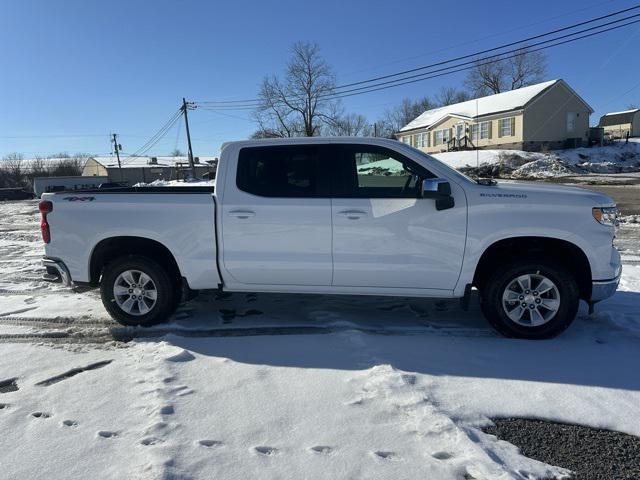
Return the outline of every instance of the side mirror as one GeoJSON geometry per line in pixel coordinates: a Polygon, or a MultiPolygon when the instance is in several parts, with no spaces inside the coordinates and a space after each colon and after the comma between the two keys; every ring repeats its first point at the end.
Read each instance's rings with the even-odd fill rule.
{"type": "Polygon", "coordinates": [[[451,188],[450,183],[445,179],[441,178],[423,179],[422,186],[422,198],[428,198],[435,199],[436,207],[437,210],[442,210],[452,208],[456,205],[454,199],[451,195],[451,188]]]}

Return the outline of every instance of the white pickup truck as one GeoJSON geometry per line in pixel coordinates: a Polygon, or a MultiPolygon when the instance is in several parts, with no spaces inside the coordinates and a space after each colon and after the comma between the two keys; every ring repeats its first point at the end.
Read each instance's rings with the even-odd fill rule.
{"type": "Polygon", "coordinates": [[[472,180],[432,157],[397,141],[374,138],[298,138],[283,140],[259,140],[228,143],[223,147],[214,187],[141,187],[44,194],[40,203],[47,278],[78,286],[100,287],[103,302],[110,315],[123,324],[148,326],[168,319],[184,295],[192,290],[219,289],[231,292],[269,292],[459,298],[466,307],[472,287],[478,288],[483,314],[498,331],[507,336],[536,339],[553,337],[567,328],[576,315],[580,298],[591,305],[614,294],[621,274],[620,257],[613,243],[618,214],[614,202],[607,196],[582,189],[542,184],[472,180]]]}

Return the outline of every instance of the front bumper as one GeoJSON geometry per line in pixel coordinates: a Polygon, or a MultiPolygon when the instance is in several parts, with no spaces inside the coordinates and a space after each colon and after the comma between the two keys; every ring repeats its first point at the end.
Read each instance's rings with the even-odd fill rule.
{"type": "Polygon", "coordinates": [[[52,282],[60,282],[66,286],[72,286],[73,283],[69,272],[65,264],[60,260],[45,257],[42,262],[43,265],[47,271],[43,274],[43,279],[52,282]]]}
{"type": "Polygon", "coordinates": [[[622,267],[620,255],[617,249],[613,248],[610,264],[612,277],[604,280],[592,280],[592,291],[590,301],[593,302],[597,302],[610,297],[615,293],[621,277],[622,267]]]}
{"type": "Polygon", "coordinates": [[[620,279],[620,274],[615,278],[610,280],[596,281],[592,281],[592,287],[591,302],[597,302],[608,298],[614,295],[617,289],[620,279]]]}

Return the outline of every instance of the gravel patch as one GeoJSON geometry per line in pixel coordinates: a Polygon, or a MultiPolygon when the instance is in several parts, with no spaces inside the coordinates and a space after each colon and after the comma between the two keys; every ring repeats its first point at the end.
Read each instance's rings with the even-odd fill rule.
{"type": "Polygon", "coordinates": [[[575,480],[640,480],[640,438],[623,433],[575,425],[538,420],[507,418],[492,420],[496,425],[484,429],[485,433],[489,433],[518,447],[524,455],[551,465],[559,466],[573,471],[575,480]]]}

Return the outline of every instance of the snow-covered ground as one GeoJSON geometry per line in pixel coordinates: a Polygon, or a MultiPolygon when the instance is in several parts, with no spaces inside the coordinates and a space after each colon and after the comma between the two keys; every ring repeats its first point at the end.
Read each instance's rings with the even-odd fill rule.
{"type": "Polygon", "coordinates": [[[185,181],[181,180],[159,180],[147,183],[142,182],[132,185],[135,187],[151,186],[155,187],[160,186],[212,186],[215,184],[215,180],[189,180],[185,181]]]}
{"type": "Polygon", "coordinates": [[[325,297],[250,294],[206,294],[179,309],[171,323],[146,330],[117,327],[105,314],[96,291],[78,294],[39,281],[41,248],[35,202],[0,203],[0,393],[15,380],[18,390],[0,394],[0,477],[13,479],[50,478],[176,479],[325,478],[532,479],[566,475],[564,470],[523,457],[515,447],[479,430],[493,417],[524,416],[576,423],[640,434],[640,224],[626,221],[618,239],[625,266],[620,290],[613,298],[598,305],[594,316],[587,316],[585,307],[572,327],[556,340],[530,342],[500,338],[486,325],[475,302],[467,314],[455,302],[397,298],[325,297]],[[127,343],[112,340],[130,337],[127,343]]]}
{"type": "Polygon", "coordinates": [[[545,152],[530,152],[515,150],[483,150],[440,153],[433,156],[457,169],[477,169],[483,174],[492,173],[491,167],[502,176],[516,178],[545,178],[579,174],[600,174],[630,172],[640,172],[640,138],[631,138],[628,144],[623,141],[617,141],[612,144],[600,147],[568,149],[545,152]]]}

